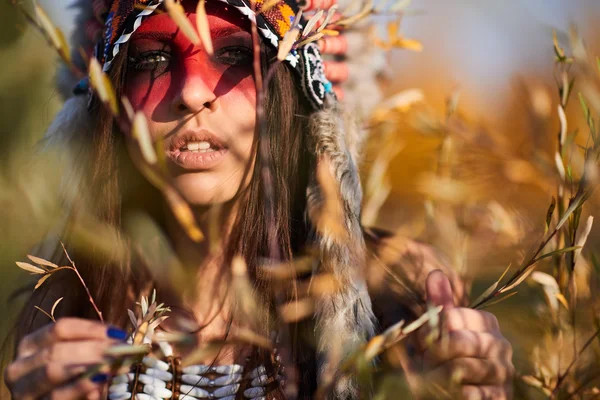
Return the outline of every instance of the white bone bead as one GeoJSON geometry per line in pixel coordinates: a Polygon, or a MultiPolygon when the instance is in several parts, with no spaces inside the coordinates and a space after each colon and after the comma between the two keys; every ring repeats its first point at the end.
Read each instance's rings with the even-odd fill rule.
{"type": "Polygon", "coordinates": [[[214,379],[207,377],[199,375],[183,374],[181,378],[182,382],[195,386],[207,386],[211,387],[228,385],[234,383],[240,382],[242,378],[242,374],[236,374],[226,375],[220,376],[214,379]]]}
{"type": "Polygon", "coordinates": [[[249,388],[244,391],[244,396],[247,398],[251,398],[251,399],[256,397],[265,395],[265,388],[261,387],[251,387],[253,388],[249,388]]]}
{"type": "Polygon", "coordinates": [[[215,397],[220,398],[231,395],[235,395],[237,392],[240,386],[239,384],[232,384],[234,385],[230,385],[222,387],[216,389],[213,393],[215,397]]]}
{"type": "Polygon", "coordinates": [[[173,377],[173,375],[169,372],[154,368],[147,368],[145,374],[149,376],[154,377],[166,382],[171,381],[172,381],[173,377]]]}
{"type": "Polygon", "coordinates": [[[259,377],[255,378],[251,381],[251,386],[255,387],[267,385],[269,377],[266,375],[260,375],[259,377]]]}
{"type": "Polygon", "coordinates": [[[191,365],[193,366],[183,367],[182,372],[186,374],[201,375],[207,373],[210,369],[210,367],[203,365],[191,365]]]}
{"type": "Polygon", "coordinates": [[[161,400],[160,398],[150,395],[142,393],[140,393],[135,395],[135,399],[138,400],[161,400]]]}
{"type": "Polygon", "coordinates": [[[118,384],[129,383],[130,381],[128,374],[124,374],[116,376],[112,379],[111,386],[115,386],[118,384]]]}
{"type": "Polygon", "coordinates": [[[152,385],[148,384],[146,384],[143,388],[143,392],[152,396],[160,398],[167,399],[172,397],[172,392],[169,390],[163,387],[156,387],[152,385]]]}
{"type": "Polygon", "coordinates": [[[124,393],[128,391],[128,383],[120,383],[118,384],[112,384],[109,388],[109,393],[124,393]]]}
{"type": "Polygon", "coordinates": [[[266,369],[265,367],[261,365],[253,370],[250,374],[250,378],[256,378],[261,375],[265,375],[266,373],[266,369]]]}
{"type": "MultiPolygon", "coordinates": [[[[167,384],[163,381],[157,378],[152,377],[145,374],[140,374],[138,380],[143,383],[146,384],[151,385],[155,387],[165,388],[167,384]]],[[[130,372],[130,379],[133,380],[134,378],[134,374],[130,372]]]]}
{"type": "Polygon", "coordinates": [[[180,393],[183,395],[191,396],[199,398],[205,398],[209,397],[209,392],[203,389],[188,385],[183,385],[183,383],[180,387],[180,393]]]}
{"type": "Polygon", "coordinates": [[[168,371],[169,367],[169,364],[161,360],[156,359],[156,358],[146,356],[146,357],[143,358],[143,362],[146,366],[158,369],[164,371],[168,371]]]}
{"type": "Polygon", "coordinates": [[[210,378],[199,375],[185,374],[184,373],[181,377],[181,381],[186,384],[188,384],[194,386],[209,386],[210,381],[211,382],[215,382],[210,379],[210,378]]]}
{"type": "Polygon", "coordinates": [[[237,364],[232,364],[234,365],[228,365],[213,367],[215,372],[219,374],[227,375],[241,373],[243,372],[243,368],[242,366],[237,364]]]}
{"type": "Polygon", "coordinates": [[[127,392],[123,393],[111,393],[108,395],[108,399],[111,400],[127,400],[131,398],[131,393],[127,392]]]}

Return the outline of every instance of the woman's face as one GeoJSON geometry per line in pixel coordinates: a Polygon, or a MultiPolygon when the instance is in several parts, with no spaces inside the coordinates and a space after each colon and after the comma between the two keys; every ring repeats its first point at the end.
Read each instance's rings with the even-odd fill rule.
{"type": "MultiPolygon", "coordinates": [[[[252,66],[252,39],[247,21],[234,9],[214,0],[206,5],[214,52],[213,56],[208,55],[201,44],[194,45],[166,13],[157,13],[146,19],[130,40],[125,92],[135,110],[141,110],[147,117],[151,136],[154,142],[162,141],[168,166],[175,186],[190,204],[199,206],[230,201],[241,186],[246,186],[248,179],[244,182],[245,170],[254,167],[252,149],[255,127],[255,103],[256,95],[252,66]]],[[[183,1],[186,13],[191,23],[196,26],[195,1],[183,1]]],[[[137,146],[129,145],[130,153],[134,157],[139,157],[137,146]]]]}

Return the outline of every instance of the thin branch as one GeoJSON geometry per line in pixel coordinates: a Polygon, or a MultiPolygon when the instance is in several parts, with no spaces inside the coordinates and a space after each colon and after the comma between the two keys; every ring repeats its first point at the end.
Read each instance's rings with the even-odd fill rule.
{"type": "Polygon", "coordinates": [[[104,323],[104,319],[103,318],[102,313],[97,306],[94,300],[88,287],[79,272],[75,264],[69,255],[63,242],[61,241],[61,245],[67,258],[72,265],[72,269],[75,273],[79,279],[85,290],[88,296],[88,299],[93,307],[101,322],[104,323]]]}
{"type": "Polygon", "coordinates": [[[594,340],[600,333],[600,327],[594,333],[586,342],[563,373],[559,377],[556,385],[549,399],[554,399],[561,385],[562,384],[572,368],[576,363],[585,350],[591,345],[594,340]]]}

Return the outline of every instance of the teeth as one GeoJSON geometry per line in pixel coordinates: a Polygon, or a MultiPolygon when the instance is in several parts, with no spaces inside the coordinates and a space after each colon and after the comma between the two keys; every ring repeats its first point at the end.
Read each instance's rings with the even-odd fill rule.
{"type": "Polygon", "coordinates": [[[186,146],[187,150],[191,151],[206,150],[210,149],[211,146],[209,142],[205,141],[200,141],[202,142],[188,142],[186,146]]]}

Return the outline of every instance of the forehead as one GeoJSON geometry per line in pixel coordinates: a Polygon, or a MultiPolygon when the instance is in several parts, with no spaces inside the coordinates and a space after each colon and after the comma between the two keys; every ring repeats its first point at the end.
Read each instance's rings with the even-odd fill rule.
{"type": "MultiPolygon", "coordinates": [[[[205,7],[211,31],[250,31],[250,20],[234,7],[220,0],[210,0],[206,2],[205,7]]],[[[175,22],[163,9],[163,12],[157,12],[144,19],[141,25],[133,35],[134,39],[138,33],[151,32],[178,33],[179,29],[175,22]]],[[[185,13],[195,26],[196,23],[196,10],[198,2],[194,0],[184,0],[182,3],[185,13]]]]}

